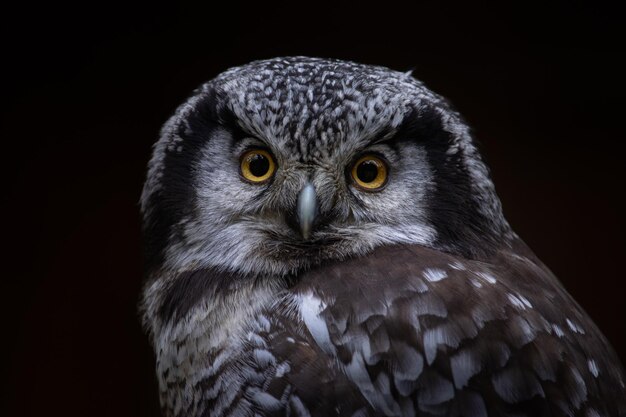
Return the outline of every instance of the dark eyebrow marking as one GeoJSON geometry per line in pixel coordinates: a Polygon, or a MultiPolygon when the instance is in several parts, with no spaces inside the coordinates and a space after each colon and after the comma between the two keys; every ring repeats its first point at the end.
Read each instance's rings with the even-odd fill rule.
{"type": "Polygon", "coordinates": [[[197,103],[195,108],[189,118],[190,127],[194,130],[200,131],[205,130],[212,124],[213,129],[218,126],[228,131],[231,135],[234,143],[236,143],[243,139],[256,136],[245,130],[232,110],[227,104],[227,98],[214,89],[211,89],[206,92],[204,97],[197,103]]]}
{"type": "Polygon", "coordinates": [[[223,127],[230,131],[233,140],[233,144],[237,144],[242,140],[246,138],[257,138],[257,136],[252,134],[248,132],[234,119],[234,121],[228,125],[223,127]]]}
{"type": "Polygon", "coordinates": [[[373,135],[367,146],[371,146],[375,144],[383,143],[393,147],[400,141],[409,141],[422,142],[427,141],[429,137],[436,136],[441,129],[441,123],[440,116],[433,107],[429,106],[419,109],[413,108],[405,114],[402,121],[397,127],[393,128],[389,126],[384,127],[373,135]]]}
{"type": "Polygon", "coordinates": [[[235,115],[233,111],[225,105],[223,105],[218,109],[218,113],[216,122],[225,129],[230,132],[234,143],[235,144],[239,142],[243,139],[252,137],[256,137],[256,136],[247,131],[239,122],[239,119],[235,115]]]}
{"type": "Polygon", "coordinates": [[[373,134],[368,142],[366,146],[371,146],[376,144],[388,142],[388,141],[394,139],[397,129],[392,128],[389,126],[385,126],[373,134]]]}

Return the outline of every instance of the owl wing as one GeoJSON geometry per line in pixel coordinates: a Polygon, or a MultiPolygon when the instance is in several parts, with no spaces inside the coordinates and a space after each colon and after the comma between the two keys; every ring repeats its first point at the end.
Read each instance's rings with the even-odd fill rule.
{"type": "Polygon", "coordinates": [[[498,253],[488,262],[470,260],[420,247],[402,246],[380,248],[368,256],[330,264],[307,272],[275,308],[264,316],[260,328],[263,347],[272,353],[271,377],[265,380],[261,392],[288,405],[288,415],[475,416],[626,416],[626,393],[621,365],[602,334],[555,278],[520,242],[516,250],[498,253]],[[280,362],[285,370],[275,377],[280,362]]]}

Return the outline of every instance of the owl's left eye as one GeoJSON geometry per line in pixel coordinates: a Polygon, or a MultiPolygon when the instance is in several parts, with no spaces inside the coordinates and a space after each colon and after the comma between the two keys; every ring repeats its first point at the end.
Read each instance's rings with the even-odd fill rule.
{"type": "Polygon", "coordinates": [[[276,170],[276,165],[272,156],[268,151],[261,149],[254,149],[246,152],[242,155],[240,165],[240,171],[243,178],[252,183],[263,183],[269,180],[276,170]]]}
{"type": "Polygon", "coordinates": [[[386,162],[380,157],[373,154],[370,154],[360,157],[353,166],[350,173],[354,184],[359,188],[366,191],[376,191],[380,190],[386,185],[388,174],[388,170],[386,162]]]}

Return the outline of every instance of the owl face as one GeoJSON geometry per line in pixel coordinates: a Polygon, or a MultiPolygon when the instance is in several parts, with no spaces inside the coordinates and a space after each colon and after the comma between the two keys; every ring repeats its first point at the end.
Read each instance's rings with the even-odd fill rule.
{"type": "Polygon", "coordinates": [[[445,102],[409,75],[382,68],[337,61],[306,58],[264,60],[227,71],[201,87],[168,121],[156,146],[142,199],[149,267],[177,270],[192,267],[215,267],[247,274],[288,274],[327,260],[361,254],[386,243],[410,243],[472,254],[503,238],[507,229],[485,168],[475,151],[465,126],[445,102]]]}

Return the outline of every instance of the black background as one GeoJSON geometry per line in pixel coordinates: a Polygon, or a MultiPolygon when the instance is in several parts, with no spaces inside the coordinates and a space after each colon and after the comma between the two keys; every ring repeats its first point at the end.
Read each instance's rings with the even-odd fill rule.
{"type": "Polygon", "coordinates": [[[44,6],[31,3],[3,12],[2,37],[3,100],[1,138],[3,272],[0,311],[2,319],[2,415],[127,416],[159,415],[151,349],[140,329],[136,308],[142,277],[138,201],[147,161],[161,124],[193,88],[231,66],[278,55],[308,55],[340,58],[410,70],[433,89],[449,98],[473,127],[491,169],[507,218],[523,239],[557,275],[612,342],[623,361],[626,356],[625,256],[625,166],[621,143],[625,140],[624,115],[623,15],[610,5],[569,1],[534,6],[467,2],[464,6],[434,1],[403,5],[382,1],[375,5],[339,2],[299,5],[293,2],[248,5],[231,1],[218,6],[208,1],[201,3],[111,5],[83,2],[83,6],[55,4],[44,6]]]}

